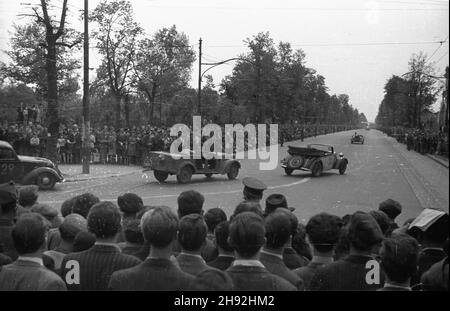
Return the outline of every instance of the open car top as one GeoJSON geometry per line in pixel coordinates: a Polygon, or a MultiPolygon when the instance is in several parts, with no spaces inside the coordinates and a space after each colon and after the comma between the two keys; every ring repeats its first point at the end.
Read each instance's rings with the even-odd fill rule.
{"type": "Polygon", "coordinates": [[[321,157],[326,155],[332,153],[332,147],[327,145],[314,144],[314,145],[303,146],[299,147],[295,146],[288,146],[288,153],[291,155],[314,156],[321,157]]]}

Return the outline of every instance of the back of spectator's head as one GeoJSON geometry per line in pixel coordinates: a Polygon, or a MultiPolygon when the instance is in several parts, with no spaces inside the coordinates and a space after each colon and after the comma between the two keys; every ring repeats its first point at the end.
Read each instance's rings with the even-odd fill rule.
{"type": "Polygon", "coordinates": [[[412,237],[406,234],[393,234],[391,237],[384,239],[380,250],[381,266],[389,280],[394,282],[403,283],[409,279],[416,273],[418,265],[418,260],[419,246],[417,241],[412,237]]]}
{"type": "Polygon", "coordinates": [[[149,242],[152,247],[163,248],[170,246],[172,242],[176,239],[178,229],[178,225],[179,221],[175,213],[168,207],[163,206],[161,207],[157,207],[148,211],[142,216],[141,221],[141,228],[145,241],[149,242]]]}
{"type": "Polygon", "coordinates": [[[84,217],[87,218],[91,208],[96,204],[100,202],[99,198],[90,193],[86,193],[76,197],[74,204],[73,203],[72,213],[76,213],[79,214],[84,217]]]}
{"type": "Polygon", "coordinates": [[[381,230],[378,224],[374,218],[370,214],[363,212],[355,212],[352,216],[350,221],[348,225],[348,235],[347,235],[351,245],[358,251],[370,251],[374,247],[378,245],[383,239],[383,235],[381,230]]]}
{"type": "Polygon", "coordinates": [[[162,206],[143,206],[143,207],[136,215],[136,219],[137,219],[141,220],[144,215],[145,214],[149,211],[162,206]]]}
{"type": "Polygon", "coordinates": [[[133,219],[125,223],[123,230],[124,230],[124,232],[125,238],[127,242],[138,244],[143,244],[144,240],[141,229],[140,228],[140,220],[138,219],[133,219]]]}
{"type": "Polygon", "coordinates": [[[215,227],[220,223],[227,220],[227,217],[225,213],[222,209],[217,207],[218,208],[213,208],[207,211],[204,215],[204,219],[207,225],[209,233],[210,232],[214,232],[215,227]]]}
{"type": "Polygon", "coordinates": [[[216,269],[206,269],[197,275],[194,283],[194,290],[199,291],[233,291],[233,282],[231,278],[228,274],[223,271],[216,269]]]}
{"type": "Polygon", "coordinates": [[[230,231],[229,238],[229,243],[241,257],[250,258],[256,255],[265,243],[265,230],[264,221],[262,217],[253,212],[244,212],[235,216],[231,221],[229,231],[230,231]]]}
{"type": "Polygon", "coordinates": [[[120,209],[125,215],[125,216],[130,215],[134,215],[140,211],[143,207],[143,202],[142,198],[137,195],[133,193],[127,193],[118,197],[117,201],[120,209]]]}
{"type": "Polygon", "coordinates": [[[75,196],[73,197],[68,199],[63,202],[61,206],[61,211],[62,217],[65,217],[71,214],[72,214],[72,212],[73,206],[77,198],[77,196],[75,196]]]}
{"type": "Polygon", "coordinates": [[[195,252],[200,250],[205,241],[207,233],[207,226],[202,215],[196,214],[189,214],[180,219],[179,225],[178,240],[182,249],[195,252]]]}
{"type": "Polygon", "coordinates": [[[38,190],[39,188],[35,185],[28,185],[20,188],[19,193],[19,204],[22,206],[26,207],[30,207],[34,205],[37,201],[38,197],[38,190]]]}
{"type": "Polygon", "coordinates": [[[203,214],[204,196],[200,193],[191,189],[190,191],[186,191],[181,193],[178,197],[177,202],[178,200],[178,213],[179,219],[183,217],[190,214],[203,214]]]}
{"type": "Polygon", "coordinates": [[[111,202],[104,201],[96,204],[91,208],[87,217],[87,223],[89,232],[95,234],[97,239],[107,239],[115,237],[119,231],[121,227],[121,215],[118,208],[115,204],[111,202]]]}
{"type": "Polygon", "coordinates": [[[332,251],[337,244],[339,240],[340,235],[343,223],[339,217],[325,213],[320,213],[310,218],[306,226],[306,233],[311,244],[320,252],[327,252],[332,251]]]}
{"type": "Polygon", "coordinates": [[[402,211],[402,207],[400,203],[396,201],[391,199],[387,199],[379,204],[379,210],[385,213],[390,219],[394,220],[402,211]]]}
{"type": "Polygon", "coordinates": [[[298,254],[307,258],[311,260],[312,258],[312,253],[311,248],[307,241],[306,236],[306,228],[304,224],[302,223],[298,223],[298,225],[296,229],[296,231],[292,239],[292,247],[296,252],[298,254]]]}
{"type": "Polygon", "coordinates": [[[49,227],[49,223],[42,215],[35,213],[27,213],[20,216],[13,228],[11,233],[15,249],[16,249],[19,255],[29,254],[34,253],[46,247],[46,238],[49,227]]]}
{"type": "Polygon", "coordinates": [[[288,209],[284,208],[277,208],[275,211],[275,212],[279,212],[288,216],[291,226],[290,224],[291,237],[293,238],[297,231],[297,230],[299,223],[298,219],[293,212],[288,209]]]}
{"type": "Polygon", "coordinates": [[[73,252],[79,252],[87,250],[91,248],[95,244],[96,240],[96,236],[93,234],[89,232],[84,231],[80,231],[76,236],[74,239],[73,244],[73,252]]]}
{"type": "Polygon", "coordinates": [[[291,230],[291,222],[289,216],[281,212],[271,212],[265,219],[266,243],[266,247],[270,249],[279,249],[284,247],[289,240],[292,233],[291,230]]]}
{"type": "Polygon", "coordinates": [[[220,248],[227,252],[232,252],[234,249],[230,246],[228,242],[229,234],[229,227],[230,223],[227,221],[223,221],[217,225],[214,232],[215,236],[215,242],[219,248],[220,248]]]}
{"type": "Polygon", "coordinates": [[[232,216],[231,215],[230,220],[239,214],[245,212],[252,212],[262,217],[263,217],[263,212],[260,205],[258,201],[244,201],[240,203],[239,203],[235,209],[232,216]]]}
{"type": "Polygon", "coordinates": [[[379,210],[373,210],[368,213],[376,220],[384,236],[388,236],[390,234],[391,224],[390,226],[391,220],[383,211],[379,210]]]}
{"type": "Polygon", "coordinates": [[[292,211],[296,209],[288,206],[287,200],[285,196],[281,194],[272,194],[266,198],[265,205],[264,216],[266,216],[273,212],[277,209],[280,208],[284,208],[292,211]]]}
{"type": "Polygon", "coordinates": [[[38,204],[40,203],[36,204],[31,208],[31,212],[38,213],[45,217],[51,224],[52,228],[58,228],[61,224],[62,222],[60,217],[58,217],[58,213],[57,209],[46,204],[38,204]]]}
{"type": "Polygon", "coordinates": [[[10,215],[13,217],[15,217],[17,206],[19,194],[14,182],[10,182],[8,183],[0,184],[0,214],[3,215],[10,215]]]}
{"type": "Polygon", "coordinates": [[[65,218],[63,222],[59,227],[59,231],[62,239],[69,242],[73,242],[77,234],[82,231],[87,231],[87,222],[85,218],[78,214],[70,214],[65,218]]]}

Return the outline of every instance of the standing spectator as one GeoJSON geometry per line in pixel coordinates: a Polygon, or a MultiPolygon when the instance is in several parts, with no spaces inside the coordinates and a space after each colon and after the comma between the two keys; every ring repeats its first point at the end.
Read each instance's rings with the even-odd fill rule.
{"type": "Polygon", "coordinates": [[[178,222],[177,216],[167,207],[158,207],[145,213],[141,220],[141,227],[144,238],[151,246],[148,258],[140,264],[132,268],[116,272],[112,275],[108,288],[114,290],[126,290],[130,291],[137,290],[182,291],[189,290],[192,286],[194,279],[192,275],[184,272],[170,259],[172,250],[172,244],[175,240],[177,236],[178,222]]]}
{"type": "Polygon", "coordinates": [[[129,163],[133,164],[137,164],[136,159],[136,149],[137,139],[135,129],[133,128],[128,138],[127,156],[129,160],[129,163]]]}
{"type": "Polygon", "coordinates": [[[37,157],[40,155],[40,140],[37,133],[35,132],[34,132],[30,140],[30,142],[31,152],[32,156],[37,157]]]}
{"type": "Polygon", "coordinates": [[[223,221],[216,226],[215,231],[215,238],[214,243],[218,251],[218,257],[212,261],[208,262],[209,266],[223,271],[227,270],[235,259],[234,254],[234,249],[230,246],[228,242],[229,232],[229,221],[223,221]]]}
{"type": "Polygon", "coordinates": [[[366,281],[366,276],[368,272],[366,265],[368,261],[375,260],[372,256],[374,248],[378,248],[383,238],[382,232],[374,218],[370,215],[364,212],[357,212],[352,215],[349,225],[348,232],[348,238],[350,242],[350,255],[340,260],[318,268],[315,275],[312,279],[310,285],[310,290],[375,290],[382,287],[382,278],[380,278],[380,284],[368,284],[366,281]]]}
{"type": "Polygon", "coordinates": [[[292,248],[295,252],[295,255],[290,248],[286,248],[284,254],[284,258],[286,263],[289,268],[294,269],[308,265],[312,257],[311,248],[309,244],[306,240],[306,228],[302,223],[298,223],[296,230],[292,238],[292,248]],[[291,256],[287,256],[289,253],[291,256]]]}
{"type": "Polygon", "coordinates": [[[336,216],[322,213],[312,217],[308,222],[306,226],[306,231],[309,241],[313,248],[313,257],[311,262],[307,266],[298,268],[294,272],[304,281],[305,289],[309,290],[310,283],[316,272],[318,267],[334,262],[333,257],[334,250],[339,239],[342,223],[341,219],[336,216]]]}
{"type": "Polygon", "coordinates": [[[181,218],[179,225],[178,242],[181,247],[181,253],[176,258],[181,269],[185,272],[195,276],[204,270],[210,268],[201,256],[201,249],[205,242],[207,231],[207,226],[203,218],[200,214],[190,214],[181,218]]]}
{"type": "Polygon", "coordinates": [[[0,291],[15,291],[19,290],[36,291],[50,290],[55,291],[66,290],[65,284],[57,274],[45,268],[43,264],[43,253],[46,247],[47,222],[41,215],[33,213],[29,213],[21,216],[15,225],[11,233],[15,248],[19,255],[18,259],[13,263],[9,265],[3,266],[0,272],[0,291]]]}
{"type": "Polygon", "coordinates": [[[24,122],[24,118],[23,103],[20,103],[20,105],[17,109],[17,119],[16,119],[18,123],[22,123],[24,122]]]}
{"type": "Polygon", "coordinates": [[[62,221],[60,217],[59,218],[57,209],[46,204],[36,204],[32,207],[31,212],[42,214],[41,215],[48,220],[50,228],[55,229],[59,227],[61,225],[62,221]]]}
{"type": "Polygon", "coordinates": [[[81,134],[77,125],[75,124],[73,127],[73,135],[72,139],[73,143],[73,163],[76,164],[80,164],[81,162],[81,155],[82,139],[81,134]]]}
{"type": "Polygon", "coordinates": [[[113,126],[111,126],[109,130],[108,136],[107,139],[108,147],[107,162],[110,163],[117,163],[117,140],[115,131],[113,126]]]}
{"type": "Polygon", "coordinates": [[[379,204],[379,210],[383,212],[389,217],[390,221],[390,230],[391,232],[396,229],[400,227],[398,225],[395,221],[396,217],[401,214],[402,210],[402,207],[400,203],[392,199],[387,199],[379,204]]]}
{"type": "Polygon", "coordinates": [[[28,123],[29,119],[29,112],[28,107],[25,107],[23,110],[23,114],[24,122],[27,123],[28,123]]]}
{"type": "Polygon", "coordinates": [[[126,242],[118,243],[118,245],[121,249],[122,253],[126,254],[133,255],[141,250],[144,244],[144,239],[142,233],[140,229],[140,220],[134,219],[124,223],[123,230],[125,241],[126,242]]]}
{"type": "Polygon", "coordinates": [[[16,216],[16,212],[18,199],[18,192],[14,183],[10,182],[11,183],[0,184],[0,247],[2,250],[3,254],[9,257],[13,260],[16,260],[18,256],[17,252],[14,246],[11,234],[16,216]]]}
{"type": "Polygon", "coordinates": [[[19,193],[19,198],[18,202],[20,206],[18,207],[17,212],[17,216],[19,216],[24,213],[28,213],[31,212],[32,207],[37,203],[38,197],[38,187],[34,185],[28,185],[20,188],[19,193]]]}
{"type": "Polygon", "coordinates": [[[267,187],[264,183],[257,179],[252,177],[247,177],[243,179],[243,183],[244,187],[243,192],[244,200],[249,201],[256,201],[258,202],[262,200],[264,190],[268,189],[267,188],[267,187]]]}
{"type": "Polygon", "coordinates": [[[108,147],[108,143],[109,131],[107,126],[105,125],[103,129],[99,132],[98,139],[100,147],[100,160],[102,164],[105,164],[107,161],[108,147]]]}
{"type": "Polygon", "coordinates": [[[204,218],[208,228],[208,232],[206,238],[206,242],[202,250],[202,255],[203,259],[207,262],[214,260],[218,255],[218,251],[214,244],[214,231],[217,225],[222,222],[227,220],[227,217],[224,211],[220,208],[212,208],[205,213],[204,218]]]}
{"type": "Polygon", "coordinates": [[[100,202],[99,198],[94,195],[90,193],[84,193],[84,194],[77,196],[73,203],[72,209],[72,213],[76,213],[84,217],[85,218],[87,218],[91,208],[96,204],[100,202]]]}
{"type": "MultiPolygon", "coordinates": [[[[127,222],[131,221],[136,219],[136,214],[140,212],[144,207],[142,198],[137,195],[133,193],[127,193],[118,197],[117,201],[119,208],[122,213],[122,228],[125,228],[127,222]]],[[[125,238],[122,230],[121,229],[117,242],[124,242],[125,238]]]]}
{"type": "Polygon", "coordinates": [[[405,234],[393,234],[391,237],[384,240],[380,251],[381,267],[385,275],[385,283],[383,288],[379,289],[381,291],[411,291],[410,282],[412,277],[417,271],[419,246],[416,240],[410,236],[405,234]]]}
{"type": "Polygon", "coordinates": [[[270,273],[258,259],[260,250],[265,242],[265,231],[264,222],[262,218],[256,214],[251,212],[243,212],[234,217],[230,225],[230,244],[235,250],[236,258],[232,265],[226,271],[232,279],[234,289],[238,291],[295,291],[296,287],[284,279],[270,273]]]}
{"type": "Polygon", "coordinates": [[[71,260],[75,260],[79,263],[80,271],[80,284],[67,284],[69,290],[106,290],[111,276],[113,272],[135,266],[142,261],[133,256],[122,254],[119,247],[115,243],[116,236],[119,231],[121,219],[120,213],[118,207],[111,202],[101,202],[94,205],[89,212],[87,219],[88,231],[96,235],[96,241],[94,246],[88,250],[80,253],[73,253],[66,255],[62,263],[62,276],[64,279],[69,270],[66,267],[66,263],[71,260]]]}
{"type": "Polygon", "coordinates": [[[283,256],[282,256],[284,247],[290,242],[290,237],[292,233],[291,222],[288,215],[281,212],[271,212],[265,219],[266,243],[262,250],[261,250],[259,259],[269,272],[275,275],[279,276],[293,284],[299,290],[303,290],[304,288],[303,280],[287,267],[283,261],[283,256]]]}
{"type": "Polygon", "coordinates": [[[447,239],[444,245],[444,250],[447,256],[442,260],[436,263],[426,272],[422,275],[421,280],[423,290],[439,291],[449,291],[449,262],[448,258],[449,248],[449,239],[447,239]]]}
{"type": "Polygon", "coordinates": [[[66,162],[67,164],[66,155],[66,140],[63,134],[60,134],[60,135],[57,141],[57,149],[59,156],[60,162],[65,164],[66,162]]]}

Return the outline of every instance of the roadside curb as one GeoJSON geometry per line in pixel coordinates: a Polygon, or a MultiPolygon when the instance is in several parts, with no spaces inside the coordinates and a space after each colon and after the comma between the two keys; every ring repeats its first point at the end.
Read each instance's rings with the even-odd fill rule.
{"type": "Polygon", "coordinates": [[[81,177],[77,178],[71,177],[65,177],[65,183],[77,182],[84,181],[88,181],[101,179],[110,178],[114,178],[126,176],[134,174],[140,171],[137,170],[136,171],[123,173],[119,174],[112,174],[99,176],[91,177],[81,177]]]}
{"type": "Polygon", "coordinates": [[[449,164],[444,161],[440,160],[432,155],[428,154],[425,154],[426,156],[434,161],[439,164],[447,168],[448,170],[449,168],[449,164]]]}

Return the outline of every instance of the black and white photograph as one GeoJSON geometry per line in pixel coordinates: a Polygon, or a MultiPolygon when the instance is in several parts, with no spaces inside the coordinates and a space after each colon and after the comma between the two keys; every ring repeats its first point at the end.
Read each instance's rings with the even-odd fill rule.
{"type": "Polygon", "coordinates": [[[0,0],[0,291],[166,292],[149,296],[171,310],[210,310],[228,308],[239,310],[282,310],[314,292],[317,299],[329,292],[432,292],[449,290],[449,115],[448,92],[449,66],[449,0],[75,0],[0,0]]]}

